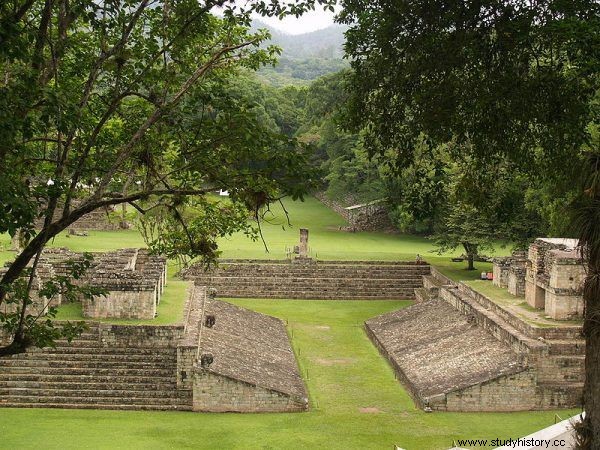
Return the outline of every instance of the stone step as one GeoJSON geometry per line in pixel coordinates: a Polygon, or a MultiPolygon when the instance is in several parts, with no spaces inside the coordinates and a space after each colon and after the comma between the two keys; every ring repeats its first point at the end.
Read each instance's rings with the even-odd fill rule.
{"type": "Polygon", "coordinates": [[[149,355],[166,354],[164,355],[176,354],[176,348],[137,347],[133,348],[129,347],[98,347],[97,345],[90,347],[82,347],[58,346],[55,348],[50,347],[43,349],[34,348],[28,349],[28,353],[35,354],[88,354],[93,353],[99,355],[149,355]]]}
{"type": "Polygon", "coordinates": [[[195,281],[211,281],[215,282],[227,280],[231,282],[241,283],[259,282],[263,284],[283,282],[292,285],[302,285],[310,283],[314,283],[332,285],[360,285],[364,284],[393,285],[408,283],[413,283],[422,284],[422,275],[379,278],[350,276],[346,278],[342,277],[323,276],[305,277],[299,277],[293,274],[288,277],[279,276],[272,274],[264,276],[252,275],[248,274],[242,275],[235,275],[220,273],[209,276],[195,277],[195,281]]]}
{"type": "MultiPolygon", "coordinates": [[[[310,260],[307,264],[326,265],[353,266],[357,265],[370,266],[398,266],[421,267],[427,267],[427,263],[419,265],[417,265],[411,260],[398,260],[394,261],[386,260],[310,260]]],[[[266,259],[245,259],[223,258],[218,260],[219,265],[228,264],[263,265],[301,265],[297,261],[291,262],[288,260],[266,259]]]]}
{"type": "Polygon", "coordinates": [[[157,362],[133,361],[129,360],[113,361],[91,360],[81,360],[58,359],[54,360],[34,359],[27,359],[13,360],[0,360],[0,368],[21,368],[25,370],[37,368],[71,368],[75,367],[79,369],[127,369],[146,370],[159,369],[172,370],[176,365],[176,361],[157,362]]]}
{"type": "Polygon", "coordinates": [[[50,380],[42,381],[20,380],[0,381],[0,391],[12,388],[33,389],[55,389],[62,390],[66,389],[79,390],[133,390],[156,391],[173,390],[177,388],[177,384],[175,379],[168,381],[138,382],[98,382],[92,381],[88,382],[70,381],[55,381],[50,380]]]}
{"type": "Polygon", "coordinates": [[[216,288],[217,292],[221,289],[242,289],[246,290],[263,289],[312,292],[325,291],[337,294],[339,295],[344,292],[353,292],[358,291],[367,294],[375,294],[382,291],[394,292],[399,291],[405,291],[423,287],[422,283],[398,283],[388,286],[373,284],[354,284],[338,285],[311,283],[303,284],[288,284],[284,282],[272,282],[267,283],[255,282],[249,282],[239,283],[225,279],[216,281],[200,280],[195,283],[216,288]]]}
{"type": "MultiPolygon", "coordinates": [[[[147,376],[162,377],[175,376],[176,372],[175,366],[169,369],[149,368],[92,368],[70,367],[67,366],[63,367],[35,367],[35,375],[59,375],[82,376],[100,376],[104,375],[109,376],[147,376]]],[[[29,372],[27,367],[3,367],[0,376],[1,380],[3,376],[10,375],[27,375],[29,372]]]]}
{"type": "Polygon", "coordinates": [[[82,361],[98,361],[117,362],[121,361],[134,362],[144,362],[148,363],[159,362],[163,362],[176,363],[177,359],[176,354],[161,355],[153,354],[146,354],[126,353],[114,354],[92,353],[68,353],[58,352],[54,353],[46,352],[39,352],[31,353],[26,353],[0,359],[0,366],[5,361],[27,361],[34,360],[53,361],[57,360],[82,361]]]}
{"type": "Polygon", "coordinates": [[[585,340],[581,339],[575,339],[571,340],[548,340],[544,341],[549,345],[549,355],[585,355],[585,340]]]}
{"type": "Polygon", "coordinates": [[[247,289],[245,290],[258,289],[285,290],[296,291],[321,291],[323,290],[335,292],[345,292],[362,291],[368,293],[376,293],[382,291],[405,291],[417,288],[422,287],[421,283],[396,284],[391,286],[387,286],[374,284],[368,285],[346,286],[317,285],[309,283],[305,285],[288,285],[284,283],[262,284],[257,282],[250,284],[237,284],[233,282],[227,282],[227,280],[220,280],[219,283],[207,283],[206,285],[212,287],[220,288],[247,289]]]}
{"type": "Polygon", "coordinates": [[[0,403],[4,399],[9,400],[19,400],[25,397],[29,399],[49,399],[54,403],[59,403],[51,400],[58,397],[66,399],[73,398],[107,398],[129,399],[131,398],[156,400],[162,402],[166,402],[173,399],[188,399],[190,396],[188,391],[179,391],[175,388],[160,390],[122,389],[118,387],[114,389],[81,389],[67,388],[63,389],[49,388],[44,386],[39,388],[9,387],[0,387],[0,403]]]}
{"type": "Polygon", "coordinates": [[[167,405],[163,404],[154,405],[150,404],[127,404],[105,403],[88,404],[70,403],[32,403],[13,401],[4,403],[0,403],[0,407],[29,408],[49,408],[72,409],[87,409],[110,410],[135,410],[188,411],[192,410],[191,399],[190,402],[184,402],[176,404],[171,404],[167,405]]]}
{"type": "Polygon", "coordinates": [[[296,299],[319,300],[401,300],[414,298],[414,290],[410,291],[395,293],[381,293],[381,295],[369,295],[358,293],[350,294],[342,293],[336,294],[318,293],[298,291],[279,291],[277,292],[256,290],[252,291],[243,290],[239,291],[231,290],[222,290],[219,297],[244,298],[259,298],[282,299],[296,299]]]}
{"type": "Polygon", "coordinates": [[[320,292],[336,294],[341,293],[346,293],[351,294],[356,292],[360,292],[364,295],[378,295],[383,292],[389,292],[393,293],[400,292],[411,292],[416,288],[423,287],[420,285],[412,285],[392,287],[382,287],[382,286],[347,288],[340,288],[325,286],[309,286],[295,287],[283,285],[271,286],[266,286],[257,284],[246,286],[241,286],[230,283],[226,283],[221,285],[212,284],[211,287],[216,287],[220,296],[220,290],[234,290],[245,291],[260,290],[279,291],[302,292],[309,292],[316,293],[320,292]]]}
{"type": "Polygon", "coordinates": [[[84,383],[88,382],[109,384],[110,383],[149,384],[156,383],[175,382],[176,378],[175,372],[168,376],[151,374],[135,375],[119,375],[79,374],[68,374],[26,373],[5,373],[3,370],[0,374],[0,383],[16,381],[27,381],[43,383],[48,382],[55,383],[84,383]]]}
{"type": "Polygon", "coordinates": [[[89,340],[91,339],[81,339],[77,338],[70,342],[63,340],[57,340],[55,343],[57,347],[88,347],[86,348],[93,347],[97,347],[99,344],[99,339],[89,340]]]}
{"type": "MultiPolygon", "coordinates": [[[[321,262],[305,264],[275,263],[247,263],[239,262],[220,263],[217,267],[217,270],[234,270],[238,269],[263,271],[267,270],[276,271],[294,271],[298,272],[309,271],[333,271],[338,270],[343,271],[395,271],[400,270],[404,271],[429,272],[429,266],[425,264],[424,265],[404,264],[383,264],[374,260],[371,264],[366,264],[358,262],[340,263],[335,263],[321,262]]],[[[189,271],[202,271],[202,267],[196,267],[189,271]]]]}
{"type": "Polygon", "coordinates": [[[414,295],[414,289],[422,287],[418,285],[394,288],[372,288],[368,289],[362,288],[349,288],[345,289],[326,287],[315,288],[317,287],[291,288],[284,286],[271,287],[267,286],[256,285],[245,287],[228,284],[222,285],[210,285],[217,289],[218,295],[222,297],[224,292],[244,292],[248,293],[257,292],[290,292],[312,294],[320,294],[341,297],[344,295],[348,295],[355,297],[362,295],[381,297],[387,294],[398,295],[414,295]]]}
{"type": "Polygon", "coordinates": [[[51,396],[29,395],[12,395],[9,397],[0,398],[0,406],[5,402],[34,403],[40,404],[49,403],[55,404],[66,403],[89,404],[108,404],[112,403],[123,404],[145,404],[164,405],[179,404],[180,398],[166,398],[156,397],[152,398],[144,397],[109,397],[96,395],[92,396],[73,396],[55,395],[51,396]]]}

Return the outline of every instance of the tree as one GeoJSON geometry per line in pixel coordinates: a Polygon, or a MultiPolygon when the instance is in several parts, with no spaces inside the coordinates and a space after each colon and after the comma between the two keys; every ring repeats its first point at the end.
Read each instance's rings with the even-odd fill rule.
{"type": "MultiPolygon", "coordinates": [[[[303,1],[287,3],[255,1],[242,8],[228,0],[142,0],[134,2],[119,0],[7,0],[0,5],[0,197],[4,206],[0,213],[0,232],[22,233],[28,242],[0,279],[0,304],[7,301],[13,285],[31,263],[30,278],[46,243],[85,214],[102,207],[127,203],[142,213],[159,209],[169,214],[169,233],[155,245],[169,254],[180,253],[210,261],[217,256],[215,238],[247,227],[245,210],[254,211],[286,194],[298,198],[306,189],[305,154],[293,139],[262,125],[248,103],[228,91],[241,69],[254,70],[275,60],[277,49],[260,47],[268,35],[266,31],[249,32],[251,12],[267,15],[299,14],[327,1],[303,1]],[[213,204],[206,195],[221,188],[230,190],[232,204],[213,204]],[[191,220],[184,220],[188,206],[197,212],[191,220]],[[44,224],[36,230],[34,224],[39,217],[44,224]],[[222,18],[210,14],[218,8],[222,18]]],[[[25,312],[28,295],[23,295],[19,320],[4,317],[14,341],[0,352],[17,353],[32,343],[25,312]]]]}
{"type": "Polygon", "coordinates": [[[512,0],[486,0],[471,2],[455,0],[380,1],[344,0],[340,21],[348,24],[346,51],[353,58],[348,120],[355,128],[366,128],[370,138],[366,140],[372,155],[394,149],[397,167],[406,167],[412,162],[415,143],[424,135],[434,145],[453,141],[459,144],[455,149],[469,154],[482,163],[507,158],[517,163],[530,174],[573,184],[585,172],[590,174],[581,192],[585,220],[580,220],[578,230],[589,267],[584,296],[585,307],[584,330],[586,342],[586,378],[584,390],[585,420],[581,428],[582,448],[600,448],[600,296],[600,260],[598,208],[598,147],[592,147],[589,124],[598,122],[598,103],[593,100],[599,89],[600,5],[596,0],[547,0],[532,2],[512,0]]]}
{"type": "Polygon", "coordinates": [[[460,245],[463,247],[468,263],[467,270],[475,270],[474,261],[482,248],[491,248],[491,237],[494,236],[494,230],[487,219],[480,211],[471,205],[460,203],[455,203],[450,205],[443,224],[442,231],[436,234],[436,244],[441,251],[445,251],[453,249],[460,245]]]}
{"type": "Polygon", "coordinates": [[[542,234],[548,227],[540,215],[537,204],[528,204],[528,193],[535,189],[533,181],[513,164],[505,160],[482,167],[468,156],[451,157],[451,144],[431,147],[421,140],[414,150],[413,161],[409,166],[402,169],[398,175],[387,174],[389,203],[392,207],[392,217],[402,231],[429,233],[441,253],[462,246],[468,261],[468,270],[474,270],[474,261],[480,250],[491,250],[500,241],[518,248],[524,248],[536,237],[542,234]]]}

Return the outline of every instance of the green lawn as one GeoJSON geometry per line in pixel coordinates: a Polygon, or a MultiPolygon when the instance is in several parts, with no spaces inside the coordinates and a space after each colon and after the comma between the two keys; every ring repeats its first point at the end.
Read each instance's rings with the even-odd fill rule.
{"type": "MultiPolygon", "coordinates": [[[[414,260],[418,253],[453,280],[474,280],[479,278],[481,271],[491,271],[491,263],[476,263],[477,270],[467,271],[465,262],[452,262],[450,258],[461,254],[462,249],[441,255],[436,252],[431,240],[420,236],[374,232],[363,232],[351,233],[338,230],[346,223],[338,214],[326,207],[314,198],[310,197],[303,202],[288,201],[284,203],[289,215],[290,227],[280,205],[274,205],[262,226],[264,238],[270,252],[266,253],[262,241],[252,241],[241,233],[219,240],[223,258],[262,259],[285,259],[286,249],[298,244],[300,228],[309,228],[309,246],[313,258],[326,260],[414,260]]],[[[98,252],[130,247],[145,247],[141,234],[135,230],[121,231],[89,231],[87,236],[71,236],[64,232],[50,242],[50,246],[67,247],[75,251],[98,252]]],[[[172,324],[180,321],[187,287],[186,283],[175,279],[174,274],[179,270],[172,260],[169,265],[169,282],[159,306],[158,317],[154,320],[147,321],[107,320],[113,323],[139,323],[172,324]]],[[[81,320],[81,305],[73,304],[60,306],[58,318],[65,320],[81,320]]],[[[0,265],[15,257],[14,252],[9,251],[10,240],[7,234],[0,235],[0,265]]],[[[495,249],[495,254],[506,254],[509,250],[498,245],[495,249]]]]}
{"type": "MultiPolygon", "coordinates": [[[[93,449],[177,449],[181,448],[240,449],[392,449],[394,444],[409,449],[446,449],[452,446],[454,438],[515,438],[554,423],[554,412],[484,413],[425,413],[415,408],[410,398],[394,377],[393,371],[368,340],[360,324],[366,319],[410,304],[402,301],[321,301],[289,300],[285,301],[238,299],[233,303],[286,319],[302,373],[306,377],[312,408],[308,413],[283,414],[217,414],[28,409],[0,409],[0,448],[93,449]]],[[[577,411],[559,411],[563,418],[577,411]]]]}
{"type": "MultiPolygon", "coordinates": [[[[354,233],[339,231],[339,227],[346,224],[341,217],[314,198],[310,197],[304,202],[284,201],[292,227],[288,225],[280,205],[274,205],[262,226],[263,232],[269,252],[267,253],[262,242],[252,241],[241,233],[219,240],[223,258],[260,259],[285,259],[286,249],[298,244],[300,228],[309,228],[309,246],[311,254],[314,258],[324,260],[414,260],[418,253],[428,261],[437,266],[449,276],[456,279],[477,279],[480,271],[489,269],[491,265],[484,263],[476,263],[477,270],[471,272],[464,270],[466,262],[454,263],[450,261],[450,256],[456,256],[462,253],[461,247],[452,253],[438,255],[434,248],[432,241],[424,237],[401,234],[392,234],[377,232],[360,232],[354,233]]],[[[145,246],[137,230],[107,232],[90,231],[88,236],[69,236],[65,233],[58,236],[51,242],[51,246],[68,247],[76,251],[103,251],[120,248],[145,246]]],[[[0,249],[8,249],[10,243],[7,235],[0,235],[0,249]]],[[[5,250],[0,252],[0,263],[14,257],[14,253],[5,250]]],[[[498,255],[508,254],[509,249],[497,245],[494,253],[498,255]]]]}

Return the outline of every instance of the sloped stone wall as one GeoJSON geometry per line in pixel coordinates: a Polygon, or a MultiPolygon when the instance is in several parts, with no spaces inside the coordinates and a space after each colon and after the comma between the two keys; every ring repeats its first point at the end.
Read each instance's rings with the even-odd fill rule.
{"type": "Polygon", "coordinates": [[[196,284],[191,290],[185,308],[185,321],[182,335],[177,347],[177,388],[193,390],[193,409],[197,411],[218,412],[287,412],[302,411],[308,409],[308,398],[284,324],[280,319],[251,311],[215,299],[215,291],[196,284]]]}

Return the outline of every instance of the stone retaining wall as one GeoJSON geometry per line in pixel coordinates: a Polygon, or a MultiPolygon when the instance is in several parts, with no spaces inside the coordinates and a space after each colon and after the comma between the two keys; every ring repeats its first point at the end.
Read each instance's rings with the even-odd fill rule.
{"type": "Polygon", "coordinates": [[[350,299],[414,299],[414,289],[423,286],[422,275],[430,274],[430,266],[426,264],[416,264],[412,262],[340,261],[317,261],[313,260],[293,261],[261,261],[227,260],[221,262],[217,268],[207,272],[199,265],[190,267],[181,274],[184,279],[195,280],[198,284],[216,287],[222,297],[317,299],[345,300],[350,299]]]}
{"type": "Polygon", "coordinates": [[[344,230],[357,232],[358,231],[396,231],[396,228],[389,217],[388,211],[384,201],[376,201],[358,205],[344,206],[338,202],[327,197],[326,193],[316,193],[315,196],[319,201],[343,217],[348,222],[348,226],[343,228],[344,230]]]}
{"type": "Polygon", "coordinates": [[[194,375],[193,406],[194,411],[213,412],[298,412],[307,410],[307,403],[281,393],[235,379],[202,370],[197,370],[194,375]]]}
{"type": "Polygon", "coordinates": [[[178,342],[182,335],[184,326],[180,325],[155,326],[153,325],[120,325],[100,323],[97,325],[99,333],[99,342],[103,347],[160,348],[177,348],[178,342]]]}

